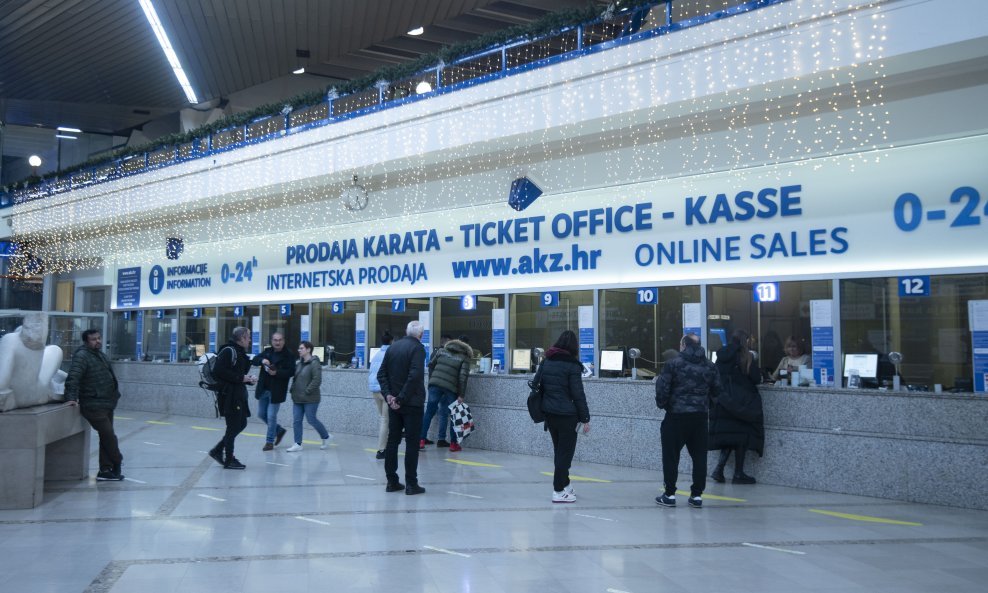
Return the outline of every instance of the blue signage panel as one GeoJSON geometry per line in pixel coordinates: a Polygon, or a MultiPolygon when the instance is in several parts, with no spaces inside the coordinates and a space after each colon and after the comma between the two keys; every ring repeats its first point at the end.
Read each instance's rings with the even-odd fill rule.
{"type": "Polygon", "coordinates": [[[930,276],[911,276],[909,277],[898,277],[898,295],[901,297],[926,297],[930,296],[930,276]]]}
{"type": "Polygon", "coordinates": [[[492,329],[492,363],[496,360],[500,369],[505,369],[505,329],[492,329]]]}
{"type": "Polygon", "coordinates": [[[141,267],[133,267],[131,268],[123,268],[118,270],[117,287],[117,308],[135,308],[140,306],[141,284],[141,267]]]}
{"type": "Polygon", "coordinates": [[[156,319],[164,319],[165,315],[165,311],[163,309],[160,309],[156,310],[155,315],[156,319]]]}
{"type": "Polygon", "coordinates": [[[461,310],[468,311],[476,310],[477,304],[476,297],[473,295],[464,295],[460,297],[460,304],[461,310]]]}
{"type": "Polygon", "coordinates": [[[331,303],[331,314],[342,314],[345,309],[344,303],[340,301],[335,301],[331,303]]]}
{"type": "Polygon", "coordinates": [[[541,295],[541,305],[544,307],[558,307],[559,301],[559,292],[543,292],[541,295]]]}
{"type": "Polygon", "coordinates": [[[291,314],[291,304],[280,304],[279,307],[279,315],[282,317],[289,317],[291,314]]]}
{"type": "Polygon", "coordinates": [[[244,315],[244,307],[242,306],[234,306],[233,309],[233,316],[236,317],[243,317],[244,315]]]}
{"type": "Polygon", "coordinates": [[[202,314],[202,308],[194,308],[191,310],[191,314],[192,318],[197,319],[201,318],[202,314]]]}
{"type": "Polygon", "coordinates": [[[136,330],[136,348],[137,358],[139,361],[143,360],[143,343],[144,321],[144,311],[137,311],[136,330]]]}
{"type": "Polygon", "coordinates": [[[640,305],[653,305],[657,304],[657,288],[653,287],[649,287],[647,288],[640,288],[636,290],[636,302],[640,305]]]}
{"type": "Polygon", "coordinates": [[[163,268],[159,265],[153,266],[149,275],[149,288],[152,294],[157,295],[161,293],[165,285],[165,273],[163,268]]]}
{"type": "Polygon", "coordinates": [[[988,392],[988,331],[972,331],[972,344],[974,376],[973,378],[974,392],[979,393],[988,392]]]}
{"type": "Polygon", "coordinates": [[[835,382],[834,351],[834,332],[833,327],[812,327],[811,331],[812,337],[812,362],[815,384],[832,386],[835,382]]]}
{"type": "Polygon", "coordinates": [[[779,299],[779,286],[777,282],[764,282],[754,284],[753,289],[754,302],[777,302],[779,299]]]}
{"type": "Polygon", "coordinates": [[[391,299],[391,312],[405,312],[406,308],[406,299],[391,299]]]}
{"type": "Polygon", "coordinates": [[[580,354],[580,362],[590,365],[592,367],[594,360],[594,328],[579,328],[580,354]]]}

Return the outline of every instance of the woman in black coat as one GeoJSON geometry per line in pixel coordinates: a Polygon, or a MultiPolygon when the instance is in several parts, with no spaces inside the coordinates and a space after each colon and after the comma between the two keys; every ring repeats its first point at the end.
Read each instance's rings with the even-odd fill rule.
{"type": "Polygon", "coordinates": [[[762,456],[764,444],[764,432],[762,402],[757,386],[761,379],[760,371],[751,351],[751,339],[748,333],[738,329],[731,337],[729,344],[718,350],[716,362],[722,384],[722,394],[711,410],[709,434],[709,450],[720,450],[719,460],[711,476],[716,482],[725,483],[724,467],[732,450],[735,454],[733,484],[755,484],[755,478],[744,473],[745,451],[752,450],[762,456]]]}
{"type": "Polygon", "coordinates": [[[542,406],[545,418],[545,429],[551,434],[554,450],[554,473],[552,502],[557,503],[571,503],[577,500],[570,484],[569,472],[576,447],[578,423],[583,423],[582,431],[586,434],[590,431],[590,417],[582,382],[583,367],[578,358],[579,343],[574,332],[567,330],[562,333],[554,345],[547,351],[545,360],[540,366],[538,373],[544,391],[542,406]]]}

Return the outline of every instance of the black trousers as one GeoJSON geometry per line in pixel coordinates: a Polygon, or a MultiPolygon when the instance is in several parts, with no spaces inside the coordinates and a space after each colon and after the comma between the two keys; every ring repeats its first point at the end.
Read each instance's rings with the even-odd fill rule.
{"type": "Polygon", "coordinates": [[[99,463],[100,471],[106,471],[119,470],[122,463],[123,457],[119,449],[118,440],[114,430],[113,423],[114,411],[102,409],[93,410],[82,407],[80,412],[98,434],[99,438],[99,463]]]}
{"type": "Polygon", "coordinates": [[[222,458],[226,461],[234,457],[235,438],[246,428],[248,416],[245,409],[228,411],[225,416],[226,430],[222,439],[217,443],[216,448],[222,453],[222,458]]]}
{"type": "Polygon", "coordinates": [[[698,496],[703,493],[706,483],[707,459],[708,419],[706,412],[678,414],[667,413],[661,425],[661,436],[663,471],[665,494],[670,495],[675,494],[681,450],[685,444],[692,461],[692,475],[691,496],[698,496]]]}
{"type": "Polygon", "coordinates": [[[554,470],[553,485],[554,491],[559,492],[570,484],[569,472],[574,455],[577,439],[576,427],[578,420],[576,416],[566,416],[551,414],[545,414],[545,425],[552,439],[554,450],[554,470]]]}
{"type": "Polygon", "coordinates": [[[398,449],[403,429],[405,434],[405,486],[411,486],[418,485],[417,474],[417,468],[419,452],[419,443],[423,419],[424,408],[404,408],[399,411],[395,410],[388,408],[389,420],[387,445],[385,449],[385,471],[388,484],[400,483],[397,473],[398,463],[398,449]]]}

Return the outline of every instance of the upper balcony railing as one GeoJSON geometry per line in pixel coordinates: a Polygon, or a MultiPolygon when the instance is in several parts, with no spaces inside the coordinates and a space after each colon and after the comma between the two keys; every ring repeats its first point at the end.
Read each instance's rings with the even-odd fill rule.
{"type": "Polygon", "coordinates": [[[781,3],[788,0],[713,0],[723,8],[713,11],[703,8],[712,3],[695,0],[662,0],[624,11],[609,12],[590,22],[563,28],[548,35],[517,40],[444,64],[438,65],[397,81],[380,81],[374,88],[339,96],[332,90],[318,103],[293,109],[287,108],[279,114],[260,117],[249,122],[202,135],[184,143],[157,147],[145,152],[107,160],[97,165],[40,181],[22,188],[0,193],[0,209],[35,200],[263,142],[421,100],[539,68],[781,3]]]}

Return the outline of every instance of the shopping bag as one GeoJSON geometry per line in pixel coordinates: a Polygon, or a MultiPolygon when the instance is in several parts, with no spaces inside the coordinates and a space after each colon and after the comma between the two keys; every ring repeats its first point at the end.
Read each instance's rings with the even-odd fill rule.
{"type": "Polygon", "coordinates": [[[474,431],[476,427],[473,421],[472,415],[467,404],[459,401],[455,401],[449,406],[450,412],[450,420],[458,441],[461,442],[474,431]]]}

